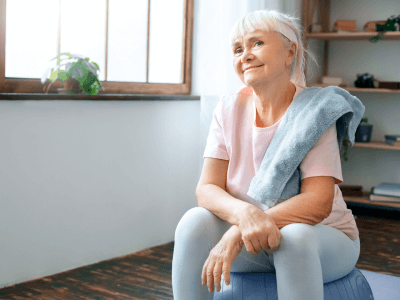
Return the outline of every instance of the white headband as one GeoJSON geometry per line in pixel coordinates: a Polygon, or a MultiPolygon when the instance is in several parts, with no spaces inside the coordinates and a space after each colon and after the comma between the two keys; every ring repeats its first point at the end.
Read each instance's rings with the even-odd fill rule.
{"type": "MultiPolygon", "coordinates": [[[[296,43],[297,47],[295,56],[297,56],[297,53],[299,49],[299,47],[302,47],[302,44],[297,42],[299,41],[298,40],[295,33],[294,32],[283,20],[282,22],[278,22],[276,23],[277,27],[277,30],[281,33],[291,41],[296,43]]],[[[303,79],[301,78],[299,84],[305,87],[305,83],[303,79]]]]}
{"type": "Polygon", "coordinates": [[[298,41],[296,35],[292,29],[284,22],[283,21],[281,22],[277,22],[277,30],[281,33],[291,41],[296,43],[297,47],[299,47],[298,41]]]}

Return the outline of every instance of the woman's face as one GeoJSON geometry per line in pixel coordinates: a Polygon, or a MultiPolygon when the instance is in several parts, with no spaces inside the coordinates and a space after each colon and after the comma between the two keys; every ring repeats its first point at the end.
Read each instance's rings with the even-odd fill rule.
{"type": "Polygon", "coordinates": [[[296,50],[296,46],[293,42],[291,50],[285,49],[278,32],[267,32],[258,30],[246,34],[242,39],[238,40],[232,45],[233,59],[233,64],[235,71],[243,83],[248,86],[253,86],[266,80],[270,81],[274,81],[275,78],[284,74],[283,72],[288,72],[287,62],[291,63],[292,61],[288,60],[290,51],[294,49],[293,58],[296,50]],[[247,71],[246,69],[250,67],[253,67],[247,71]]]}

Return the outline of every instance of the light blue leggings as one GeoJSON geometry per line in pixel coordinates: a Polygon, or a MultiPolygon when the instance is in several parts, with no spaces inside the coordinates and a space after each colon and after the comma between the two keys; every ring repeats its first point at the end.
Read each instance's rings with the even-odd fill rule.
{"type": "MultiPolygon", "coordinates": [[[[280,229],[282,237],[279,248],[275,251],[267,250],[271,255],[261,250],[258,255],[249,254],[244,245],[241,252],[232,263],[231,272],[267,272],[276,274],[278,296],[279,300],[323,300],[323,284],[342,278],[351,272],[357,263],[360,252],[360,239],[352,240],[344,233],[332,227],[320,224],[312,225],[301,223],[292,223],[280,229]]],[[[219,241],[227,230],[232,226],[229,222],[222,220],[205,208],[195,207],[186,212],[177,226],[175,233],[175,240],[172,265],[172,285],[174,300],[194,300],[213,299],[213,294],[208,291],[207,285],[202,286],[201,279],[202,269],[210,252],[219,241]]],[[[221,283],[225,278],[221,273],[221,283]]]]}

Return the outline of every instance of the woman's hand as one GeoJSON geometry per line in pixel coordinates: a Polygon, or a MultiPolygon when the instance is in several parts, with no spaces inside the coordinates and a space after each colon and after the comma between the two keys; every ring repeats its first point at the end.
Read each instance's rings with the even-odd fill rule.
{"type": "Polygon", "coordinates": [[[202,281],[202,285],[208,284],[207,285],[210,292],[214,291],[213,283],[215,283],[216,290],[219,292],[221,288],[220,285],[221,279],[221,275],[223,272],[226,285],[230,285],[230,271],[232,263],[241,251],[243,244],[240,231],[237,225],[232,225],[230,229],[225,233],[219,242],[210,252],[209,256],[206,261],[203,267],[202,276],[201,274],[202,281]]]}
{"type": "Polygon", "coordinates": [[[248,205],[241,213],[238,226],[240,230],[245,247],[248,252],[254,255],[258,255],[261,250],[268,250],[270,247],[273,251],[277,250],[280,244],[281,234],[273,219],[263,211],[252,205],[248,205]]]}

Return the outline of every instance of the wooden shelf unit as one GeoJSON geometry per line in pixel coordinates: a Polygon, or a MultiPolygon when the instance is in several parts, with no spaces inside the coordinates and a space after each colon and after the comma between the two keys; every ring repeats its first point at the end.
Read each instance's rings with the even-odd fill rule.
{"type": "MultiPolygon", "coordinates": [[[[355,87],[339,86],[340,87],[350,92],[358,92],[377,93],[395,93],[400,94],[400,89],[394,90],[396,89],[392,89],[374,88],[359,88],[355,87]]],[[[311,84],[307,86],[311,87],[325,87],[328,85],[324,84],[314,83],[316,84],[311,84]]]]}
{"type": "Polygon", "coordinates": [[[378,207],[383,208],[388,207],[393,208],[400,211],[400,202],[388,202],[374,201],[370,201],[369,198],[370,193],[368,192],[363,192],[363,196],[362,197],[348,196],[343,195],[343,199],[344,199],[346,203],[351,203],[360,204],[363,206],[378,207]]]}
{"type": "MultiPolygon", "coordinates": [[[[306,32],[304,36],[307,38],[326,40],[369,40],[374,37],[378,35],[379,32],[351,32],[347,33],[339,32],[341,33],[335,32],[326,32],[310,33],[306,32]]],[[[380,39],[378,42],[383,42],[381,41],[388,40],[400,40],[400,31],[391,31],[381,33],[383,37],[383,40],[380,39]]]]}
{"type": "Polygon", "coordinates": [[[400,146],[389,145],[382,141],[371,141],[367,143],[355,142],[353,146],[353,147],[370,148],[388,150],[400,150],[400,146]]]}
{"type": "MultiPolygon", "coordinates": [[[[330,31],[330,0],[303,0],[303,27],[305,31],[303,38],[304,49],[307,49],[308,43],[308,39],[315,39],[322,40],[324,44],[323,69],[322,76],[328,76],[328,59],[329,41],[367,41],[372,44],[376,44],[369,40],[379,34],[383,34],[383,39],[379,39],[377,43],[383,43],[387,40],[400,40],[400,32],[395,31],[385,32],[354,32],[342,33],[330,31]],[[319,9],[319,22],[322,26],[322,32],[314,33],[311,32],[311,26],[316,9],[319,9]]],[[[369,198],[370,192],[363,192],[363,197],[343,196],[346,203],[362,206],[385,209],[392,209],[400,211],[400,203],[392,202],[370,201],[369,198]]],[[[354,143],[353,147],[381,149],[386,150],[400,150],[400,146],[392,146],[387,144],[383,141],[372,141],[368,143],[354,143]]],[[[340,86],[342,88],[350,92],[396,93],[400,93],[400,90],[372,88],[363,88],[340,86]]],[[[304,71],[307,79],[307,53],[305,53],[306,66],[304,71]]],[[[308,86],[316,86],[327,87],[324,84],[317,83],[308,86]]]]}

